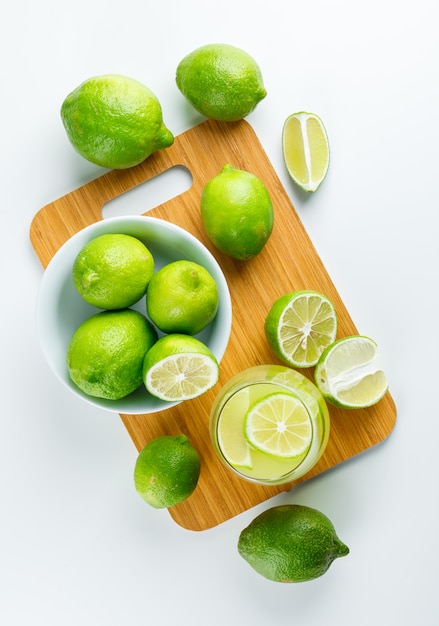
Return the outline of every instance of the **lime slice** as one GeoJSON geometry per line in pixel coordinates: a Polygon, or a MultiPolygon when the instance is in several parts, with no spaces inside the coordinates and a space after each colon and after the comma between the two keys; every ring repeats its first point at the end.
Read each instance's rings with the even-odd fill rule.
{"type": "Polygon", "coordinates": [[[328,347],[321,356],[315,370],[315,382],[324,397],[334,405],[344,408],[363,408],[376,404],[385,394],[388,388],[388,382],[379,362],[379,357],[376,343],[368,337],[360,336],[351,336],[340,339],[328,347]]]}
{"type": "Polygon", "coordinates": [[[306,453],[311,444],[312,436],[312,426],[308,413],[300,400],[292,394],[281,392],[276,392],[266,396],[251,407],[245,418],[245,436],[249,444],[258,450],[279,458],[293,458],[306,453]]]}
{"type": "Polygon", "coordinates": [[[265,323],[265,333],[270,347],[279,359],[293,367],[310,367],[316,364],[325,348],[335,341],[337,329],[337,319],[335,309],[330,300],[322,294],[311,290],[304,290],[287,294],[275,301],[267,316],[265,323]]]}
{"type": "Polygon", "coordinates": [[[160,338],[146,354],[143,367],[143,377],[145,386],[148,392],[164,401],[178,402],[194,398],[204,393],[217,383],[219,376],[219,367],[216,359],[207,346],[194,337],[180,334],[170,334],[160,338]]]}
{"type": "Polygon", "coordinates": [[[316,191],[326,176],[329,165],[329,146],[327,134],[322,121],[316,114],[305,112],[298,112],[289,116],[284,123],[282,134],[282,145],[284,160],[289,174],[295,183],[308,192],[316,191]]]}
{"type": "Polygon", "coordinates": [[[249,446],[244,435],[244,429],[242,417],[245,414],[250,403],[250,387],[246,387],[235,393],[222,410],[218,425],[218,443],[225,458],[232,466],[250,469],[252,468],[252,463],[249,446]]]}

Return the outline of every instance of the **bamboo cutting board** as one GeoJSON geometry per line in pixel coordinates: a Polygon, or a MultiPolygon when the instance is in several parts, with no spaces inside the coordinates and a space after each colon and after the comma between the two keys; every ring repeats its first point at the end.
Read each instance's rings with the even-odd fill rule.
{"type": "MultiPolygon", "coordinates": [[[[192,173],[193,183],[189,190],[153,209],[147,214],[171,221],[191,232],[207,246],[221,266],[228,281],[232,299],[233,317],[231,337],[221,365],[220,381],[216,387],[202,396],[157,414],[120,416],[138,451],[154,437],[164,434],[186,434],[203,459],[199,484],[190,498],[168,511],[180,526],[193,530],[203,530],[214,526],[290,488],[293,484],[271,487],[255,485],[236,477],[217,460],[209,440],[208,425],[209,411],[216,393],[230,377],[249,366],[266,363],[278,363],[268,348],[263,329],[265,318],[274,300],[285,293],[298,289],[315,289],[327,295],[335,305],[339,318],[338,338],[358,332],[351,318],[303,226],[289,198],[253,130],[248,122],[224,123],[208,120],[176,137],[173,145],[152,155],[140,165],[126,170],[113,170],[44,207],[35,215],[30,228],[31,243],[45,268],[53,255],[68,238],[84,227],[101,219],[103,206],[109,201],[174,166],[184,166],[192,173]],[[275,223],[271,238],[261,253],[250,261],[242,262],[231,259],[216,250],[205,235],[200,218],[200,199],[203,186],[227,164],[253,173],[265,183],[274,205],[275,223]]],[[[376,406],[367,409],[350,411],[329,407],[331,418],[331,435],[326,451],[317,466],[297,483],[324,471],[384,440],[393,429],[396,418],[396,409],[391,394],[387,394],[376,406]]],[[[312,370],[303,372],[312,379],[312,370]]]]}

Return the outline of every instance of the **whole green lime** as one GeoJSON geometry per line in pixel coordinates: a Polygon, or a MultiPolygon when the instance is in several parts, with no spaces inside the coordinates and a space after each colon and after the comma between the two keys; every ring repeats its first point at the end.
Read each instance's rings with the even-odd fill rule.
{"type": "Polygon", "coordinates": [[[69,343],[67,354],[67,366],[71,379],[82,391],[91,396],[115,400],[125,397],[137,389],[143,382],[143,363],[145,355],[157,339],[157,333],[147,318],[137,311],[127,309],[119,311],[102,311],[85,320],[75,331],[69,343]]]}
{"type": "Polygon", "coordinates": [[[254,110],[257,105],[266,95],[266,90],[264,86],[261,71],[255,60],[245,51],[234,46],[221,44],[209,44],[196,49],[183,58],[177,66],[176,75],[176,83],[178,88],[193,107],[206,117],[222,121],[236,121],[245,117],[254,110]]]}
{"type": "Polygon", "coordinates": [[[83,246],[75,259],[73,266],[73,281],[76,288],[83,299],[91,305],[104,309],[121,309],[129,307],[143,297],[154,272],[154,259],[148,248],[137,238],[124,234],[104,234],[93,239],[83,246]]]}
{"type": "Polygon", "coordinates": [[[218,249],[229,256],[241,260],[248,260],[259,254],[267,242],[272,232],[274,221],[274,213],[271,199],[265,186],[259,178],[250,172],[234,168],[231,164],[226,164],[221,171],[205,185],[201,198],[201,217],[206,232],[209,238],[218,249]]]}
{"type": "Polygon", "coordinates": [[[139,454],[136,463],[134,473],[134,481],[136,490],[143,499],[154,508],[167,508],[175,505],[187,499],[194,491],[198,482],[201,464],[199,455],[186,436],[181,434],[176,436],[165,435],[157,437],[146,444],[139,454]]]}
{"type": "Polygon", "coordinates": [[[254,570],[269,580],[291,583],[308,581],[322,576],[336,558],[346,556],[350,550],[338,537],[331,521],[323,514],[317,510],[303,505],[282,505],[268,509],[255,518],[241,533],[238,542],[238,551],[254,570]]]}
{"type": "Polygon", "coordinates": [[[163,333],[183,333],[191,335],[195,335],[205,328],[215,317],[219,306],[219,294],[215,280],[206,268],[197,263],[187,260],[179,260],[167,264],[157,271],[151,279],[147,291],[146,302],[148,315],[151,320],[163,333]]]}
{"type": "Polygon", "coordinates": [[[157,98],[150,89],[138,81],[128,77],[116,74],[108,74],[87,79],[66,97],[61,106],[61,118],[69,140],[77,152],[89,161],[107,168],[124,169],[138,164],[143,161],[156,150],[170,146],[174,140],[173,135],[163,122],[161,106],[157,98]]]}

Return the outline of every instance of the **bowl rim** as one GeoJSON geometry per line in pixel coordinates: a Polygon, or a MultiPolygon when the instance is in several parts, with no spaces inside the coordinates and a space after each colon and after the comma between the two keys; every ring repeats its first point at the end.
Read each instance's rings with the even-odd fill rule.
{"type": "MultiPolygon", "coordinates": [[[[146,242],[149,234],[164,231],[181,242],[183,248],[193,250],[198,262],[207,268],[216,280],[220,297],[220,301],[217,315],[212,324],[218,324],[218,329],[214,336],[214,345],[209,345],[219,364],[224,355],[230,338],[232,323],[232,306],[230,292],[227,281],[220,265],[208,248],[193,234],[168,220],[146,215],[130,215],[105,218],[86,226],[67,239],[54,254],[47,265],[42,277],[37,296],[35,317],[39,342],[43,354],[52,372],[70,391],[88,403],[102,409],[115,413],[134,415],[154,413],[166,410],[181,403],[179,402],[165,402],[148,394],[142,387],[128,396],[119,400],[108,400],[87,395],[72,382],[66,368],[61,367],[61,354],[55,355],[53,333],[57,334],[56,313],[61,297],[61,286],[67,285],[66,265],[68,260],[71,267],[78,252],[88,241],[103,233],[123,233],[132,234],[140,229],[146,230],[139,238],[146,242]],[[59,294],[51,306],[48,302],[55,292],[59,294]]],[[[90,315],[103,310],[86,305],[90,307],[90,315]]],[[[67,287],[70,291],[74,288],[73,283],[67,287]]],[[[58,343],[57,350],[62,350],[58,343]]]]}

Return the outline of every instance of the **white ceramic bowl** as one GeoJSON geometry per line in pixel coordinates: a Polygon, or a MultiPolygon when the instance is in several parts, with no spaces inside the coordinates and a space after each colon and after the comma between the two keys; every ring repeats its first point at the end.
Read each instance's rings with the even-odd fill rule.
{"type": "MultiPolygon", "coordinates": [[[[70,238],[56,253],[47,267],[41,282],[37,303],[37,328],[43,353],[49,365],[57,377],[74,393],[93,405],[122,414],[147,414],[167,409],[176,404],[162,401],[150,395],[143,386],[125,398],[118,400],[110,400],[95,398],[84,393],[71,381],[66,364],[66,353],[72,334],[84,320],[99,310],[83,301],[73,284],[72,269],[75,258],[84,245],[93,238],[106,233],[122,233],[134,236],[143,241],[154,256],[156,270],[167,263],[180,259],[191,260],[205,267],[215,279],[219,292],[219,308],[215,319],[196,337],[207,344],[220,363],[230,338],[232,317],[231,298],[226,280],[218,263],[206,247],[193,235],[168,221],[146,216],[128,216],[104,219],[85,228],[70,238]]],[[[145,298],[132,307],[146,315],[145,298]]]]}

